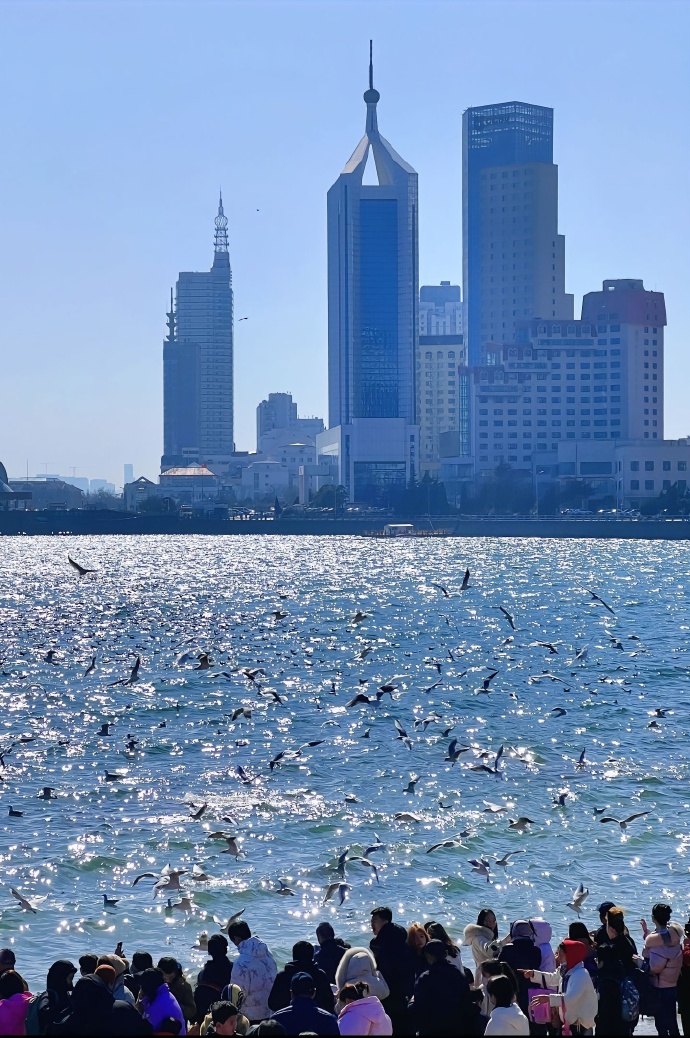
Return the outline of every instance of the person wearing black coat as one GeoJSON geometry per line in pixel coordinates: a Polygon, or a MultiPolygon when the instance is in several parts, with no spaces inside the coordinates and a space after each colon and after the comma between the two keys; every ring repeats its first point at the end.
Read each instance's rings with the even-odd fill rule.
{"type": "Polygon", "coordinates": [[[414,999],[410,1009],[416,1032],[421,1036],[473,1035],[482,1033],[479,1008],[470,991],[470,985],[465,975],[448,961],[446,946],[440,940],[431,940],[426,946],[424,952],[429,968],[417,978],[414,988],[414,999]]]}
{"type": "Polygon", "coordinates": [[[314,982],[315,994],[315,1002],[318,1008],[332,1014],[334,1010],[335,999],[326,974],[315,962],[313,946],[309,942],[299,941],[292,948],[293,960],[286,963],[284,968],[278,972],[268,999],[269,1008],[275,1012],[290,1005],[291,1001],[291,981],[298,974],[308,974],[314,982]]]}
{"type": "Polygon", "coordinates": [[[511,968],[516,976],[518,981],[517,1001],[523,1013],[527,1016],[530,998],[529,991],[529,983],[520,971],[524,970],[533,971],[537,976],[541,963],[541,952],[534,942],[534,933],[529,922],[522,920],[512,923],[510,933],[512,942],[502,948],[498,958],[499,962],[507,963],[511,968]]]}
{"type": "Polygon", "coordinates": [[[407,932],[405,928],[393,923],[391,909],[387,907],[378,907],[371,912],[371,926],[374,936],[370,943],[370,948],[375,958],[377,967],[389,987],[389,995],[382,1003],[393,1024],[393,1035],[404,1035],[408,1033],[408,1002],[414,990],[415,978],[415,965],[414,954],[407,942],[407,932]]]}
{"type": "Polygon", "coordinates": [[[146,1035],[152,1033],[151,1025],[145,1021],[133,1006],[127,1002],[115,999],[106,984],[96,975],[89,975],[80,979],[74,987],[67,1012],[60,1020],[53,1023],[50,1033],[57,1035],[76,1036],[90,1036],[94,1035],[115,1036],[146,1035]]]}
{"type": "Polygon", "coordinates": [[[314,959],[319,968],[323,970],[330,984],[335,984],[335,976],[337,968],[345,952],[350,946],[340,938],[335,937],[334,929],[329,922],[322,922],[316,929],[316,935],[319,947],[315,950],[314,959]]]}

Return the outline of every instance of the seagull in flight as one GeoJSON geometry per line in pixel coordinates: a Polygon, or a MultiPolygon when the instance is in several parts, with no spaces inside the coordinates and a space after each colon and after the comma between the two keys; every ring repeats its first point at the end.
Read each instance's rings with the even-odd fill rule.
{"type": "Polygon", "coordinates": [[[651,810],[646,810],[646,811],[635,813],[624,819],[620,820],[612,816],[606,816],[599,819],[600,823],[616,822],[624,832],[627,828],[628,824],[637,819],[645,816],[649,814],[651,810]]]}
{"type": "Polygon", "coordinates": [[[454,738],[449,744],[446,757],[443,759],[446,761],[451,761],[453,765],[456,763],[461,753],[469,751],[471,747],[464,746],[458,747],[458,739],[454,738]]]}
{"type": "Polygon", "coordinates": [[[490,881],[490,864],[487,858],[482,858],[478,859],[469,859],[468,862],[472,867],[472,872],[486,877],[487,883],[490,881]]]}
{"type": "Polygon", "coordinates": [[[523,849],[512,851],[513,852],[508,852],[501,857],[494,856],[495,861],[496,865],[500,867],[505,868],[510,864],[510,858],[516,854],[523,853],[523,849]]]}
{"type": "Polygon", "coordinates": [[[364,858],[369,858],[370,854],[375,851],[385,849],[385,846],[382,842],[377,834],[374,834],[374,843],[365,849],[364,854],[364,858]]]}
{"type": "Polygon", "coordinates": [[[431,586],[438,590],[442,592],[443,596],[446,598],[450,598],[451,596],[450,592],[441,584],[431,582],[431,586]]]}
{"type": "Polygon", "coordinates": [[[522,833],[526,831],[531,824],[534,824],[534,820],[529,819],[527,816],[520,816],[517,820],[510,819],[509,830],[516,831],[522,833]]]}
{"type": "Polygon", "coordinates": [[[412,746],[412,742],[406,731],[397,718],[393,720],[398,733],[396,738],[404,743],[411,752],[412,746]]]}
{"type": "Polygon", "coordinates": [[[596,593],[590,589],[584,587],[581,589],[588,593],[592,596],[592,600],[603,605],[605,609],[609,611],[612,615],[616,615],[612,607],[606,602],[596,593]]]}
{"type": "Polygon", "coordinates": [[[509,612],[506,608],[501,605],[500,604],[499,608],[508,621],[510,626],[512,630],[516,630],[514,622],[514,617],[509,612]]]}
{"type": "Polygon", "coordinates": [[[37,911],[29,901],[19,892],[11,886],[10,891],[12,895],[18,902],[20,906],[23,910],[32,912],[33,914],[37,914],[37,911]]]}
{"type": "Polygon", "coordinates": [[[278,889],[275,892],[283,896],[296,896],[295,891],[290,888],[284,881],[279,879],[278,881],[279,885],[278,889]]]}
{"type": "Polygon", "coordinates": [[[470,571],[468,567],[466,569],[461,586],[461,591],[465,591],[468,588],[470,579],[470,571]]]}
{"type": "Polygon", "coordinates": [[[444,849],[448,849],[456,847],[460,847],[463,845],[457,837],[436,843],[427,849],[425,853],[429,854],[436,850],[443,848],[444,849]]]}
{"type": "Polygon", "coordinates": [[[347,896],[348,892],[352,889],[351,885],[344,882],[337,881],[329,884],[325,891],[322,905],[325,905],[337,893],[339,897],[339,906],[342,906],[347,896]]]}
{"type": "Polygon", "coordinates": [[[84,567],[74,560],[68,555],[67,557],[69,563],[78,573],[80,578],[88,574],[98,572],[94,569],[91,569],[84,567]]]}
{"type": "Polygon", "coordinates": [[[581,882],[572,895],[572,902],[567,903],[566,907],[570,908],[580,917],[583,904],[589,895],[589,890],[585,888],[581,882]]]}
{"type": "Polygon", "coordinates": [[[499,768],[499,764],[504,752],[504,747],[502,744],[496,755],[493,767],[483,764],[471,766],[469,770],[486,772],[490,774],[501,775],[501,772],[499,768]]]}

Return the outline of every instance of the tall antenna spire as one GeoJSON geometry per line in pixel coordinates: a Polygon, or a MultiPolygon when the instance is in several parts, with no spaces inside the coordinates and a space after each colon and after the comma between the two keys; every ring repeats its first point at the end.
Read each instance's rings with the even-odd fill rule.
{"type": "Polygon", "coordinates": [[[370,40],[370,46],[369,69],[369,89],[372,90],[374,89],[373,84],[373,42],[374,41],[370,40]]]}
{"type": "Polygon", "coordinates": [[[214,251],[217,253],[222,252],[228,253],[228,235],[227,233],[228,221],[223,209],[222,192],[221,190],[219,197],[218,213],[215,219],[214,251]]]}
{"type": "Polygon", "coordinates": [[[166,314],[167,320],[168,333],[167,340],[169,342],[174,342],[176,339],[176,317],[174,309],[174,304],[173,289],[171,286],[170,295],[170,311],[166,314]]]}
{"type": "Polygon", "coordinates": [[[376,105],[380,98],[380,93],[373,87],[373,41],[370,39],[369,68],[369,86],[363,95],[367,108],[367,119],[366,126],[367,132],[378,132],[376,113],[376,105]]]}

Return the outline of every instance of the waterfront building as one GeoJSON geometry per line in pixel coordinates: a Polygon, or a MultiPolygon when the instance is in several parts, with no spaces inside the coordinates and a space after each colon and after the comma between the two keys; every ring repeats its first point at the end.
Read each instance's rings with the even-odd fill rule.
{"type": "Polygon", "coordinates": [[[123,485],[133,482],[134,478],[134,467],[132,463],[125,463],[123,467],[123,485]]]}
{"type": "Polygon", "coordinates": [[[229,257],[227,223],[221,196],[215,221],[214,252],[213,263],[209,272],[180,272],[167,317],[168,334],[164,344],[164,451],[161,463],[161,471],[171,468],[229,459],[233,451],[233,307],[232,276],[229,257]]]}
{"type": "MultiPolygon", "coordinates": [[[[419,468],[421,474],[436,475],[438,471],[440,435],[447,432],[456,432],[459,427],[461,399],[460,394],[459,369],[465,365],[463,338],[463,311],[459,286],[443,281],[438,285],[421,286],[420,291],[419,316],[419,331],[416,380],[417,388],[417,411],[419,427],[419,468]]],[[[465,409],[469,406],[466,395],[462,402],[465,409]]]]}
{"type": "Polygon", "coordinates": [[[375,500],[392,487],[403,485],[417,473],[417,443],[415,367],[418,330],[418,191],[417,174],[379,133],[377,118],[378,91],[373,87],[373,66],[370,58],[369,87],[365,93],[366,126],[364,135],[328,195],[327,210],[328,256],[328,340],[329,430],[316,438],[319,458],[338,467],[338,482],[344,486],[351,500],[375,500]],[[371,157],[378,183],[363,184],[365,168],[371,157]]]}
{"type": "Polygon", "coordinates": [[[322,418],[298,418],[297,406],[290,393],[269,393],[267,400],[261,401],[257,407],[256,415],[257,429],[257,452],[262,453],[269,453],[278,445],[287,443],[292,439],[307,439],[313,443],[317,435],[325,430],[322,418]]]}
{"type": "Polygon", "coordinates": [[[462,160],[463,220],[463,295],[467,310],[465,338],[470,366],[481,365],[483,349],[486,343],[508,343],[514,340],[517,320],[531,318],[569,320],[573,318],[573,296],[565,292],[565,239],[558,232],[558,168],[553,161],[553,109],[520,102],[507,102],[467,109],[463,115],[462,160]]]}

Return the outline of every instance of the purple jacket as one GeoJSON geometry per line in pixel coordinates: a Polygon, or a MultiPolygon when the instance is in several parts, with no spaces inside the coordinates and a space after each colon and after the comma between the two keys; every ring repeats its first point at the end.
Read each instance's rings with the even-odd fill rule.
{"type": "Polygon", "coordinates": [[[163,1020],[171,1017],[180,1022],[181,1026],[180,1034],[186,1035],[186,1023],[178,1002],[170,991],[167,984],[163,983],[158,989],[154,998],[150,1000],[144,997],[140,1000],[143,1010],[143,1016],[151,1025],[154,1032],[158,1031],[163,1020]]]}

